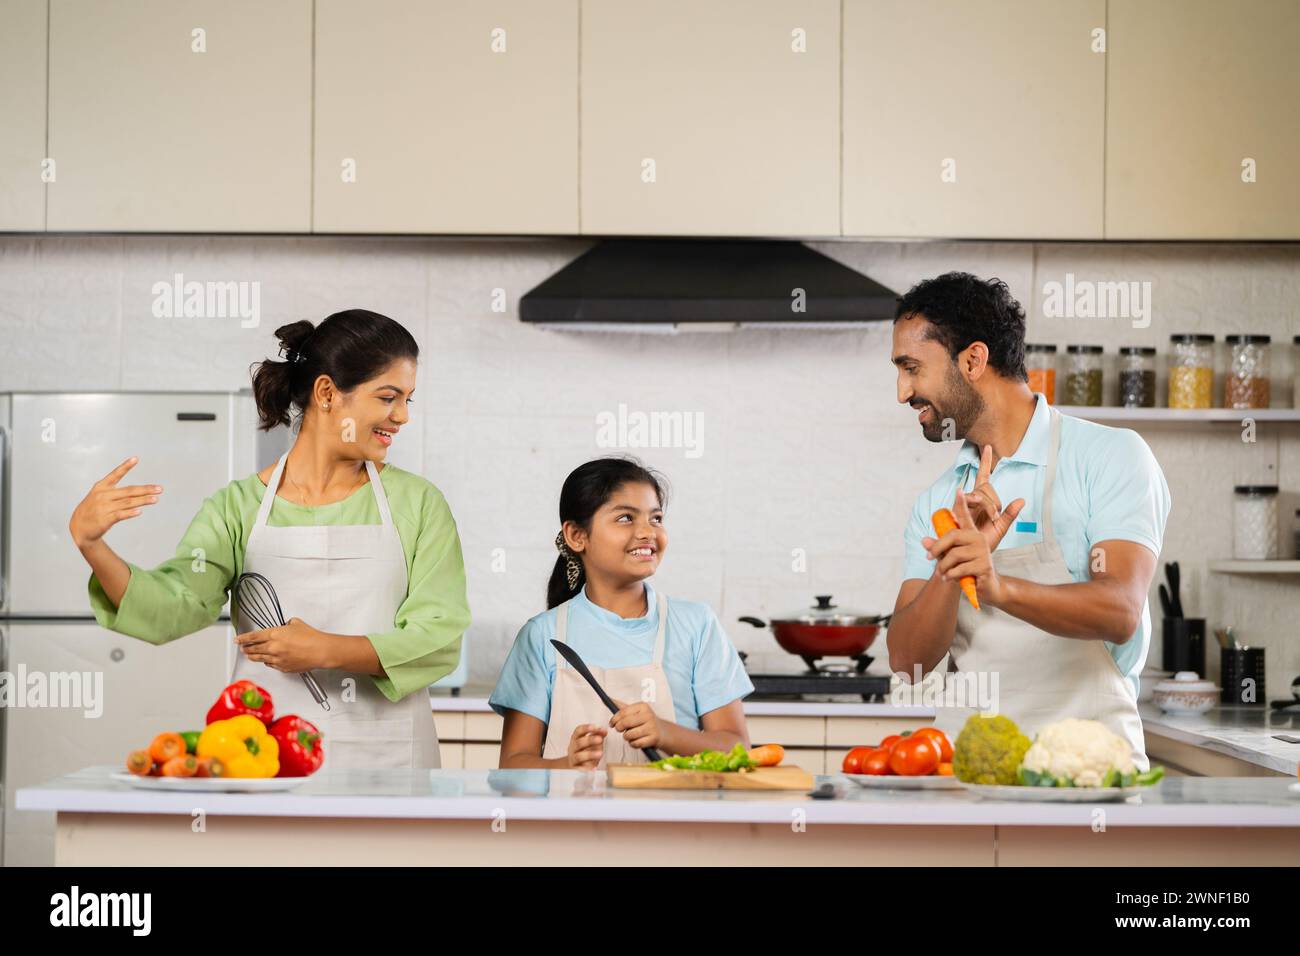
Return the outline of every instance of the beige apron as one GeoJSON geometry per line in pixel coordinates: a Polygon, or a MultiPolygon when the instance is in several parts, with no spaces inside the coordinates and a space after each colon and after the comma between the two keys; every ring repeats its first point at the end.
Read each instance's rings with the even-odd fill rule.
{"type": "MultiPolygon", "coordinates": [[[[566,757],[574,728],[582,723],[608,727],[612,715],[586,680],[557,652],[555,673],[551,693],[551,707],[543,758],[550,759],[566,757]]],[[[651,664],[607,669],[587,665],[593,676],[611,698],[627,703],[646,701],[659,719],[671,722],[675,720],[674,703],[666,675],[662,667],[667,617],[667,598],[661,594],[657,596],[658,625],[651,664]]],[[[608,764],[648,762],[643,752],[627,743],[620,732],[610,728],[604,742],[604,752],[597,769],[603,768],[608,764]]],[[[566,644],[568,606],[566,602],[557,609],[556,640],[566,644]]]]}
{"type": "MultiPolygon", "coordinates": [[[[280,459],[269,481],[247,544],[243,570],[265,575],[276,592],[286,621],[296,616],[321,631],[338,634],[362,635],[390,630],[408,590],[406,560],[378,471],[370,460],[365,464],[382,523],[378,525],[279,527],[267,524],[288,453],[280,459]]],[[[441,766],[438,743],[427,691],[416,691],[393,704],[375,686],[370,675],[330,669],[312,671],[331,704],[327,712],[315,701],[298,673],[283,673],[238,653],[233,679],[250,679],[271,693],[276,717],[294,713],[317,726],[323,734],[325,758],[322,769],[435,768],[441,766]]],[[[240,613],[239,633],[255,629],[240,613]]]]}
{"type": "MultiPolygon", "coordinates": [[[[1133,761],[1139,770],[1149,770],[1142,725],[1133,689],[1102,641],[1058,637],[991,606],[977,612],[962,596],[958,603],[956,632],[950,651],[948,683],[959,682],[964,695],[955,702],[973,706],[947,706],[947,699],[940,702],[936,724],[954,739],[968,717],[986,705],[1013,720],[1031,740],[1043,726],[1069,717],[1097,720],[1129,742],[1133,761]],[[991,693],[994,673],[998,680],[996,701],[967,694],[981,685],[991,693]]],[[[1052,497],[1060,441],[1061,415],[1052,407],[1050,450],[1045,473],[1041,513],[1042,541],[1032,545],[993,551],[993,565],[998,574],[1050,585],[1075,583],[1052,531],[1052,497]]]]}

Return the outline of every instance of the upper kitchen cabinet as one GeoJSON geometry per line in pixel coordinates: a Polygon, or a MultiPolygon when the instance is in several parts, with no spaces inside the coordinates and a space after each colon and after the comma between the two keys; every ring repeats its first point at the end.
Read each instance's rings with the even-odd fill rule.
{"type": "Polygon", "coordinates": [[[0,231],[41,231],[45,225],[45,201],[43,179],[46,127],[46,54],[47,0],[0,0],[0,131],[0,231]]]}
{"type": "Polygon", "coordinates": [[[839,235],[839,0],[709,0],[665,0],[650,4],[620,0],[583,0],[581,68],[582,232],[590,234],[768,235],[819,236],[839,235]]]}
{"type": "Polygon", "coordinates": [[[578,225],[578,0],[370,0],[317,0],[316,23],[314,227],[317,232],[446,233],[577,233],[578,225]]]}
{"type": "Polygon", "coordinates": [[[1300,239],[1300,71],[1295,63],[1300,44],[1300,5],[1294,0],[1241,0],[1227,5],[1219,0],[1110,0],[1108,61],[1106,238],[1124,239],[1300,239]]]}
{"type": "Polygon", "coordinates": [[[129,3],[105,3],[100,0],[51,0],[49,152],[58,176],[48,187],[48,229],[52,230],[198,232],[308,232],[310,225],[311,85],[312,0],[133,0],[129,3]]]}
{"type": "Polygon", "coordinates": [[[1041,0],[844,0],[843,221],[845,235],[884,237],[958,237],[1095,239],[1102,238],[1105,97],[1104,0],[1045,3],[1041,0]]]}

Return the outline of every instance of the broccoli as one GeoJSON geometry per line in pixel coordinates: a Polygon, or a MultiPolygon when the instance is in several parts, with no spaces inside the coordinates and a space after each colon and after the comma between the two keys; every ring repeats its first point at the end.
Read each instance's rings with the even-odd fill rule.
{"type": "Polygon", "coordinates": [[[1015,722],[1004,716],[985,717],[977,714],[969,718],[954,743],[953,773],[961,782],[990,785],[1016,785],[1017,773],[1025,753],[1031,745],[1029,738],[1021,733],[1015,722]]]}

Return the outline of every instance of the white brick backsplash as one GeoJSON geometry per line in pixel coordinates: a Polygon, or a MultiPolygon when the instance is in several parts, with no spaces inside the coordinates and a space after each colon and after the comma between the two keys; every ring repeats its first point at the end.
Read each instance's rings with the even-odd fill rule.
{"type": "MultiPolygon", "coordinates": [[[[428,476],[447,495],[463,538],[472,609],[471,681],[491,683],[521,623],[540,610],[552,563],[559,485],[576,464],[603,453],[634,454],[669,477],[669,547],[658,583],[673,595],[710,602],[739,648],[780,661],[774,638],[735,619],[789,614],[828,592],[839,605],[874,614],[892,611],[902,570],[902,533],[916,495],[950,465],[958,446],[925,443],[909,408],[897,406],[889,323],[854,332],[747,331],[733,334],[607,335],[543,332],[518,321],[519,297],[592,245],[589,240],[490,240],[317,237],[10,237],[0,237],[0,390],[195,389],[248,387],[248,365],[275,352],[274,327],[350,307],[370,308],[401,320],[419,340],[423,357],[411,424],[399,438],[391,460],[428,476]],[[150,314],[152,284],[177,272],[192,280],[260,280],[262,320],[258,329],[242,330],[236,320],[159,320],[150,314]],[[702,457],[687,458],[682,448],[600,449],[596,443],[596,415],[629,411],[679,411],[703,415],[702,457]],[[792,548],[806,549],[807,572],[791,571],[792,548]],[[491,311],[494,288],[505,289],[508,311],[491,311]],[[496,548],[505,549],[506,573],[490,569],[496,548]]],[[[1291,337],[1300,331],[1300,246],[1285,244],[890,243],[820,242],[813,247],[901,292],[920,279],[955,269],[1001,277],[1027,308],[1030,341],[1105,345],[1109,402],[1115,402],[1114,358],[1120,344],[1155,345],[1165,353],[1171,331],[1273,334],[1273,405],[1291,405],[1291,337]],[[1083,281],[1152,281],[1153,314],[1150,328],[1134,329],[1130,320],[1049,319],[1042,314],[1042,285],[1068,273],[1083,281]]],[[[1231,489],[1275,458],[1280,476],[1283,554],[1293,549],[1293,513],[1300,504],[1300,428],[1261,428],[1257,446],[1243,446],[1237,426],[1142,429],[1169,480],[1175,503],[1162,560],[1181,561],[1187,610],[1236,627],[1243,641],[1268,647],[1268,697],[1282,697],[1300,668],[1297,579],[1209,575],[1205,562],[1231,555],[1231,489]]],[[[1153,583],[1153,666],[1160,661],[1159,610],[1153,583]]],[[[1218,654],[1210,643],[1209,676],[1218,677],[1218,654]]]]}

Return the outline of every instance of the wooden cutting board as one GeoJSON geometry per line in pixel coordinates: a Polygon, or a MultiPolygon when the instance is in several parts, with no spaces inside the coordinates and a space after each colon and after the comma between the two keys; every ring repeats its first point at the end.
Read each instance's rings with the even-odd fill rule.
{"type": "Polygon", "coordinates": [[[758,768],[747,773],[680,770],[666,771],[639,764],[614,764],[607,767],[607,775],[610,786],[617,788],[660,789],[688,789],[711,790],[726,789],[749,790],[811,790],[814,785],[813,775],[799,767],[791,765],[758,768]]]}

